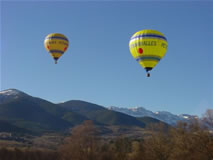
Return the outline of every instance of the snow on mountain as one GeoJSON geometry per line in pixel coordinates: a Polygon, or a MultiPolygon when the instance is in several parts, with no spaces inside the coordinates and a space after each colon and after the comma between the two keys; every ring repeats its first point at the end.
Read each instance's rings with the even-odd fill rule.
{"type": "Polygon", "coordinates": [[[178,116],[181,117],[185,119],[198,119],[199,117],[195,115],[182,114],[178,116]]]}
{"type": "Polygon", "coordinates": [[[13,99],[16,99],[23,96],[28,95],[26,94],[25,93],[15,89],[8,89],[6,90],[0,91],[0,104],[13,99]]]}
{"type": "Polygon", "coordinates": [[[136,117],[142,117],[147,116],[151,117],[153,116],[153,112],[145,109],[146,108],[141,107],[125,108],[123,108],[111,106],[112,107],[109,107],[110,110],[114,110],[115,111],[120,112],[136,117]]]}
{"type": "Polygon", "coordinates": [[[12,95],[12,96],[17,95],[21,93],[22,92],[15,89],[10,89],[1,91],[0,92],[1,97],[3,95],[9,96],[12,95]]]}
{"type": "Polygon", "coordinates": [[[177,125],[175,124],[179,121],[187,121],[192,118],[196,118],[198,116],[186,115],[188,114],[176,115],[169,112],[163,111],[153,112],[146,109],[142,107],[124,108],[117,107],[113,106],[112,106],[108,108],[111,110],[115,110],[113,111],[121,112],[127,114],[131,116],[138,117],[144,117],[146,116],[154,118],[162,121],[171,125],[177,125]]]}

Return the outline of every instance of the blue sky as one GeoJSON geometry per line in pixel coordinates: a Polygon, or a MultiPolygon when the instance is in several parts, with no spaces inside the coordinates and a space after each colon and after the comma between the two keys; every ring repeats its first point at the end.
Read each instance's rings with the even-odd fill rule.
{"type": "Polygon", "coordinates": [[[178,2],[154,1],[150,2],[142,1],[119,1],[115,2],[111,1],[100,2],[94,1],[85,1],[79,2],[75,1],[53,2],[48,1],[26,2],[3,1],[1,4],[1,90],[12,88],[16,88],[33,96],[40,97],[55,103],[76,99],[87,101],[102,105],[106,107],[111,106],[128,107],[141,106],[153,111],[167,111],[177,114],[184,113],[202,115],[207,108],[212,108],[213,104],[213,58],[212,54],[213,46],[213,1],[192,2],[178,2]],[[131,36],[136,32],[143,29],[154,29],[160,31],[167,37],[168,43],[168,48],[165,56],[151,72],[151,77],[147,78],[145,72],[130,54],[128,44],[131,36]],[[69,40],[70,45],[67,51],[59,60],[57,66],[46,51],[43,44],[45,36],[54,32],[65,34],[69,40]]]}

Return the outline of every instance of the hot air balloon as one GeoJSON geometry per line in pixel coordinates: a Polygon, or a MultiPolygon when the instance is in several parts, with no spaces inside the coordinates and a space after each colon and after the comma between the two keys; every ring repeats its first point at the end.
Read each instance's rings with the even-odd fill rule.
{"type": "Polygon", "coordinates": [[[44,45],[47,51],[48,51],[55,61],[55,64],[57,64],[57,60],[62,56],[67,49],[69,45],[69,42],[67,38],[63,34],[57,33],[52,33],[46,36],[44,41],[44,45]]]}
{"type": "Polygon", "coordinates": [[[155,30],[143,30],[136,32],[131,38],[129,44],[129,48],[132,55],[135,60],[145,69],[147,73],[147,77],[151,76],[150,75],[149,71],[151,71],[156,65],[164,56],[166,52],[168,44],[167,41],[166,37],[160,32],[155,30]]]}

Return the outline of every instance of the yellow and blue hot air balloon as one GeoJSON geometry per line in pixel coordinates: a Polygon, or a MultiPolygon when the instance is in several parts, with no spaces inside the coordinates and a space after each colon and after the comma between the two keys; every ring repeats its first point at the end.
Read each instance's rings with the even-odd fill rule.
{"type": "Polygon", "coordinates": [[[156,65],[164,56],[166,52],[168,44],[167,41],[166,37],[160,32],[155,30],[143,30],[136,32],[131,38],[129,44],[130,51],[135,60],[145,69],[147,73],[147,77],[151,76],[150,75],[149,71],[151,71],[156,65]]]}
{"type": "Polygon", "coordinates": [[[68,41],[67,37],[62,34],[58,33],[52,33],[48,35],[47,35],[44,41],[44,45],[47,51],[48,51],[55,61],[55,64],[57,64],[57,60],[62,56],[67,49],[69,45],[69,41],[68,41]]]}

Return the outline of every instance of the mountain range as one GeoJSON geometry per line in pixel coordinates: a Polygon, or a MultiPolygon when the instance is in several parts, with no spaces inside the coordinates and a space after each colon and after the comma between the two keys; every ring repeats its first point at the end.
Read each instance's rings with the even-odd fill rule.
{"type": "Polygon", "coordinates": [[[169,124],[173,124],[178,120],[182,120],[180,116],[173,115],[168,112],[164,112],[154,113],[143,108],[124,108],[112,107],[108,108],[92,103],[79,100],[72,100],[62,103],[55,104],[46,100],[36,97],[34,97],[16,89],[8,89],[0,92],[0,132],[9,132],[28,133],[39,134],[49,132],[62,132],[66,131],[75,126],[80,124],[86,120],[92,120],[96,125],[103,126],[115,126],[132,127],[136,127],[143,128],[151,123],[156,123],[165,122],[169,124]]]}
{"type": "Polygon", "coordinates": [[[3,131],[3,125],[6,132],[7,130],[11,131],[24,132],[29,131],[35,133],[56,132],[65,131],[81,123],[86,120],[92,120],[96,124],[105,126],[109,125],[130,126],[144,127],[147,125],[143,121],[131,116],[118,112],[110,110],[102,106],[87,102],[78,100],[67,101],[67,102],[57,104],[47,101],[43,99],[31,96],[21,91],[14,89],[9,89],[0,92],[0,127],[3,131]],[[5,128],[6,125],[9,128],[5,128]]]}
{"type": "Polygon", "coordinates": [[[186,122],[191,119],[195,119],[199,117],[195,115],[184,114],[178,115],[176,115],[166,111],[163,111],[153,112],[144,108],[145,107],[140,107],[124,108],[120,107],[110,106],[109,109],[115,111],[127,114],[128,115],[135,117],[151,117],[155,119],[157,119],[171,125],[176,125],[178,121],[182,121],[186,122]]]}

